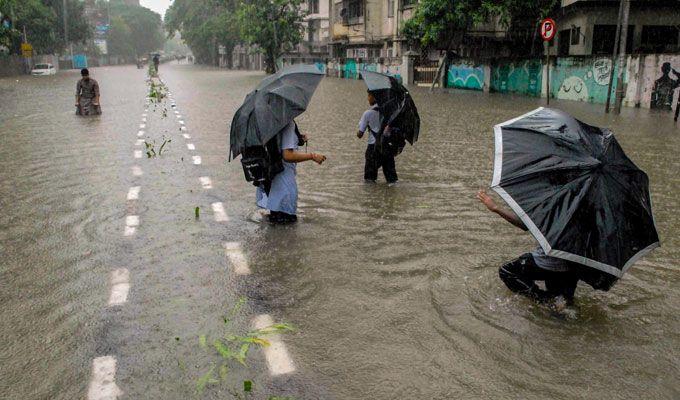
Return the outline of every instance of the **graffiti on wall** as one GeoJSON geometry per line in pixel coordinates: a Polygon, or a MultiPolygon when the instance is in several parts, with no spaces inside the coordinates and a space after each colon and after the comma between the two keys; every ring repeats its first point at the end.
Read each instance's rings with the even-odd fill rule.
{"type": "Polygon", "coordinates": [[[540,60],[527,60],[527,61],[507,63],[492,67],[491,78],[491,91],[503,93],[515,93],[538,97],[541,95],[542,81],[542,65],[540,60]]]}
{"type": "Polygon", "coordinates": [[[447,76],[447,87],[476,90],[482,90],[484,83],[484,69],[482,65],[457,64],[453,64],[448,67],[447,76]]]}
{"type": "Polygon", "coordinates": [[[673,109],[673,101],[675,89],[680,87],[680,72],[672,67],[670,62],[664,62],[661,67],[661,76],[654,81],[654,85],[651,94],[650,108],[654,109],[671,110],[673,109]],[[672,73],[676,79],[671,78],[672,73]]]}
{"type": "MultiPolygon", "coordinates": [[[[606,99],[610,73],[612,72],[612,63],[610,59],[606,58],[600,58],[591,60],[587,60],[571,58],[559,58],[554,68],[551,68],[551,95],[556,98],[560,99],[598,103],[604,103],[606,99]]],[[[615,82],[612,86],[612,94],[615,90],[615,82]]]]}

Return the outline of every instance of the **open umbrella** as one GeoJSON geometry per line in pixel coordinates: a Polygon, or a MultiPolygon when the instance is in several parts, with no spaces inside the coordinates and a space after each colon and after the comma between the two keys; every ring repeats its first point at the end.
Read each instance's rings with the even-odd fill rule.
{"type": "Polygon", "coordinates": [[[230,155],[234,158],[241,154],[246,147],[257,146],[263,146],[295,118],[305,111],[314,92],[324,74],[313,65],[298,64],[287,67],[274,74],[263,79],[254,91],[247,95],[242,106],[236,112],[231,123],[230,136],[230,155]]]}
{"type": "Polygon", "coordinates": [[[418,140],[420,125],[420,120],[417,109],[407,89],[394,77],[389,75],[368,71],[362,71],[362,77],[368,89],[376,98],[380,111],[383,116],[383,128],[389,127],[390,131],[399,130],[407,141],[413,145],[418,140]]]}
{"type": "Polygon", "coordinates": [[[648,177],[625,154],[611,131],[585,124],[560,111],[544,108],[540,108],[527,114],[495,126],[495,157],[492,187],[520,217],[547,255],[572,261],[608,273],[610,277],[620,278],[635,261],[660,244],[651,209],[648,177]]]}

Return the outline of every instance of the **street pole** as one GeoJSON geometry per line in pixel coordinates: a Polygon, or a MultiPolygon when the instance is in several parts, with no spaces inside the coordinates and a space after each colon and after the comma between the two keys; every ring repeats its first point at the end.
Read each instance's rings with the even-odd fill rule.
{"type": "Polygon", "coordinates": [[[620,114],[624,95],[623,80],[625,65],[625,60],[627,48],[627,41],[628,25],[630,6],[630,0],[621,0],[624,2],[624,6],[620,29],[621,29],[619,48],[619,54],[616,89],[615,114],[620,114]]]}
{"type": "Polygon", "coordinates": [[[550,93],[550,54],[549,41],[544,41],[544,48],[546,55],[546,105],[548,105],[549,107],[550,93]]]}
{"type": "Polygon", "coordinates": [[[615,66],[617,61],[619,42],[621,30],[621,21],[623,12],[624,4],[624,0],[620,0],[616,31],[614,45],[613,54],[611,60],[611,66],[608,85],[606,101],[605,108],[605,113],[609,113],[610,109],[611,99],[611,94],[613,82],[615,66]]]}

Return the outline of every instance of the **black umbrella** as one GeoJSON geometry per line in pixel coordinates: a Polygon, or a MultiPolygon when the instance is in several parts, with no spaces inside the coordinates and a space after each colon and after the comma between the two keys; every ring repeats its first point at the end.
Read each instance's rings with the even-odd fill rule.
{"type": "Polygon", "coordinates": [[[362,71],[362,77],[368,89],[376,98],[380,111],[383,116],[383,128],[388,127],[392,130],[399,129],[402,133],[407,141],[413,145],[418,140],[420,125],[420,120],[417,109],[407,89],[394,77],[389,75],[368,71],[362,71]]]}
{"type": "Polygon", "coordinates": [[[236,158],[246,147],[255,146],[263,146],[295,118],[305,111],[314,92],[324,74],[313,65],[298,64],[287,67],[274,74],[263,79],[254,91],[247,95],[242,106],[236,112],[231,123],[230,136],[230,143],[231,157],[236,158]]]}
{"type": "Polygon", "coordinates": [[[560,111],[544,108],[540,108],[527,114],[495,126],[495,157],[492,187],[508,204],[521,219],[540,244],[547,255],[569,260],[607,273],[612,278],[620,278],[635,261],[660,244],[652,215],[648,178],[625,154],[611,131],[585,124],[560,111]]]}

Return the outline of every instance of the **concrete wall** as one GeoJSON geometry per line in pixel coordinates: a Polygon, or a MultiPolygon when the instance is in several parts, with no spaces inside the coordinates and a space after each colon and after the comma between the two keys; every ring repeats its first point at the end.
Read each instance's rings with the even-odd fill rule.
{"type": "Polygon", "coordinates": [[[458,61],[449,65],[447,69],[447,73],[446,86],[452,88],[476,90],[484,90],[485,74],[485,70],[484,65],[466,61],[458,61]]]}
{"type": "Polygon", "coordinates": [[[331,77],[351,79],[359,79],[361,71],[366,71],[379,72],[392,75],[402,79],[404,78],[403,63],[402,59],[384,60],[380,63],[376,62],[360,62],[360,60],[350,59],[346,59],[342,60],[333,60],[328,62],[325,68],[326,74],[331,77]]]}
{"type": "Polygon", "coordinates": [[[533,97],[541,97],[543,63],[538,59],[533,60],[500,62],[491,67],[490,91],[502,93],[512,93],[521,94],[533,97]]]}

